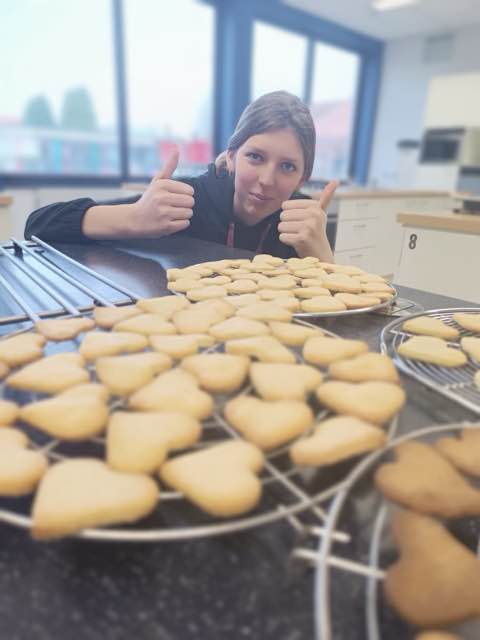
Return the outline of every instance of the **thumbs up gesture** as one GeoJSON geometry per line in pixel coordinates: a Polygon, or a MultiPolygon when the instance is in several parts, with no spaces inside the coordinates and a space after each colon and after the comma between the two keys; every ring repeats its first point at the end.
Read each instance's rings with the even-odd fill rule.
{"type": "Polygon", "coordinates": [[[189,184],[170,179],[178,164],[179,151],[177,147],[170,154],[164,166],[153,178],[150,184],[139,200],[132,205],[131,226],[131,235],[138,237],[159,237],[173,234],[187,228],[190,224],[190,219],[193,214],[192,209],[194,205],[194,190],[189,184]]]}

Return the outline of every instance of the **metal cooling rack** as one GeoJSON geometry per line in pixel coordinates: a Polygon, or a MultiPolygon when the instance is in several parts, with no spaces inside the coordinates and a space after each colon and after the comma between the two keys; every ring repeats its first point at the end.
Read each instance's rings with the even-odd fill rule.
{"type": "MultiPolygon", "coordinates": [[[[396,548],[390,537],[389,526],[392,508],[375,488],[372,478],[375,470],[381,463],[387,461],[393,448],[402,442],[415,439],[427,442],[435,441],[439,435],[454,435],[463,429],[480,429],[480,423],[463,423],[428,427],[391,440],[384,449],[372,453],[361,460],[345,481],[332,501],[318,553],[310,558],[315,567],[315,619],[317,640],[332,640],[340,637],[344,640],[402,640],[415,637],[416,630],[400,619],[383,598],[381,583],[385,575],[385,570],[396,558],[396,548]],[[348,547],[349,558],[338,557],[338,547],[333,533],[339,528],[347,532],[354,527],[356,536],[348,547]],[[334,580],[330,574],[335,570],[334,580]]],[[[478,541],[480,537],[480,525],[479,518],[462,519],[455,532],[471,542],[473,537],[472,550],[478,554],[478,541]]],[[[449,631],[459,634],[463,640],[477,640],[480,636],[480,620],[474,620],[452,627],[449,631]]]]}
{"type": "MultiPolygon", "coordinates": [[[[383,329],[381,335],[381,350],[392,358],[398,368],[418,381],[448,398],[480,415],[480,390],[473,381],[473,376],[480,368],[480,362],[476,362],[470,356],[467,364],[460,367],[445,367],[421,362],[401,356],[398,352],[398,347],[406,340],[415,335],[402,330],[402,325],[404,318],[392,322],[383,329]]],[[[448,342],[449,346],[460,349],[459,340],[466,336],[480,336],[463,328],[453,320],[453,314],[459,312],[480,313],[480,308],[459,308],[432,310],[411,315],[410,319],[421,316],[428,316],[439,319],[445,323],[456,328],[459,332],[458,340],[448,342]]]]}

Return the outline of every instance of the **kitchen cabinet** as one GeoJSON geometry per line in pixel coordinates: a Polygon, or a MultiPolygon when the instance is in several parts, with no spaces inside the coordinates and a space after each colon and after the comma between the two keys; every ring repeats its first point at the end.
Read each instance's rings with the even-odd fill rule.
{"type": "Polygon", "coordinates": [[[459,297],[475,303],[480,303],[480,285],[479,281],[480,267],[480,217],[469,215],[445,214],[415,215],[401,214],[397,217],[403,225],[404,233],[399,264],[395,272],[395,282],[401,285],[413,287],[440,294],[459,297]]]}

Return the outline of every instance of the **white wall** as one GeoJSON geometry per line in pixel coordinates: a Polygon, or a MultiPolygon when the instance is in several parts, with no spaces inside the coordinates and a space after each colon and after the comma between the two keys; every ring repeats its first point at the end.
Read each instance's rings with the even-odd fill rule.
{"type": "Polygon", "coordinates": [[[371,184],[381,186],[397,186],[397,141],[404,139],[420,139],[422,133],[429,80],[435,76],[461,72],[480,71],[480,26],[454,31],[453,47],[447,60],[435,62],[428,62],[424,60],[425,37],[415,37],[391,41],[386,45],[382,78],[369,179],[371,184]]]}

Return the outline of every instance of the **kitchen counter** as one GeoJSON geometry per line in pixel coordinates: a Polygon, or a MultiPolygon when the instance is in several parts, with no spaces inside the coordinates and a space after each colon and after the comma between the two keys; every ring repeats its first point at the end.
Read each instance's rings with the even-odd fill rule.
{"type": "Polygon", "coordinates": [[[405,213],[399,213],[396,218],[400,224],[410,227],[417,227],[472,234],[480,234],[480,215],[468,214],[460,214],[444,211],[446,212],[431,212],[417,213],[413,212],[405,213]]]}
{"type": "MultiPolygon", "coordinates": [[[[410,190],[374,189],[345,189],[339,188],[335,193],[335,199],[348,200],[380,198],[380,199],[389,198],[447,198],[451,197],[451,192],[446,191],[424,190],[410,190]]],[[[320,191],[310,193],[311,197],[318,199],[322,192],[320,191]]]]}
{"type": "MultiPolygon", "coordinates": [[[[7,640],[129,640],[134,637],[149,640],[314,640],[315,615],[313,572],[300,561],[291,558],[291,552],[298,540],[292,527],[286,522],[279,522],[250,531],[216,538],[172,543],[142,544],[100,543],[71,539],[47,543],[33,542],[26,532],[0,523],[0,638],[7,640]]],[[[165,238],[160,240],[80,245],[57,245],[62,251],[144,296],[163,295],[166,291],[165,269],[213,259],[250,256],[248,252],[187,238],[165,238]]],[[[403,432],[431,424],[473,419],[471,413],[405,377],[403,382],[408,395],[408,404],[400,416],[399,429],[403,432]]],[[[341,335],[366,340],[372,349],[378,349],[380,331],[391,319],[387,316],[370,314],[323,320],[318,324],[341,335]]],[[[399,286],[399,294],[429,308],[464,306],[461,301],[399,286]]],[[[348,611],[344,611],[345,633],[340,640],[363,640],[364,630],[348,626],[348,611]]],[[[9,502],[2,500],[0,508],[9,502]]]]}

